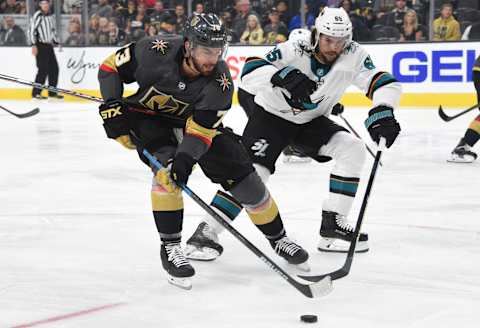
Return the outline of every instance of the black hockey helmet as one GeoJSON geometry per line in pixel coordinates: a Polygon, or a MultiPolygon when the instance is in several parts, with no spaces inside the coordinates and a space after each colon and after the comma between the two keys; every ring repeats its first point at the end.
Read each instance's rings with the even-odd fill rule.
{"type": "Polygon", "coordinates": [[[217,15],[212,13],[193,13],[186,22],[185,31],[185,38],[195,45],[200,45],[212,48],[225,48],[227,44],[227,35],[225,26],[217,15]]]}

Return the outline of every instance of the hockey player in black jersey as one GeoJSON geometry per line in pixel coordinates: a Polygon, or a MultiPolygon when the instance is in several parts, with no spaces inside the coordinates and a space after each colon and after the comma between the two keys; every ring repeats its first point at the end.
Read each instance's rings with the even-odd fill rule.
{"type": "Polygon", "coordinates": [[[148,149],[165,167],[159,170],[153,169],[154,177],[152,182],[151,197],[154,220],[161,240],[160,254],[163,267],[170,282],[183,288],[192,288],[190,279],[194,274],[194,269],[185,257],[180,245],[184,210],[181,190],[177,185],[186,184],[196,163],[212,182],[220,184],[245,208],[252,221],[266,237],[277,254],[293,264],[306,264],[308,253],[287,237],[276,203],[254,169],[248,155],[236,135],[222,126],[222,119],[231,106],[233,87],[228,67],[222,58],[226,45],[227,36],[224,27],[215,14],[195,14],[187,20],[185,38],[177,36],[162,36],[146,38],[121,48],[105,60],[101,66],[98,74],[102,96],[105,102],[99,107],[107,136],[116,140],[127,148],[137,150],[142,161],[149,166],[148,160],[142,155],[143,149],[148,149]],[[138,82],[139,88],[135,94],[123,99],[123,83],[138,82]]]}
{"type": "MultiPolygon", "coordinates": [[[[477,143],[480,138],[480,113],[475,119],[471,121],[464,135],[460,140],[456,147],[452,150],[451,156],[448,160],[449,162],[462,163],[470,163],[475,161],[478,157],[476,153],[472,151],[472,147],[477,143]]],[[[480,103],[480,56],[478,56],[475,62],[472,73],[473,81],[476,90],[477,96],[477,103],[480,103]]]]}

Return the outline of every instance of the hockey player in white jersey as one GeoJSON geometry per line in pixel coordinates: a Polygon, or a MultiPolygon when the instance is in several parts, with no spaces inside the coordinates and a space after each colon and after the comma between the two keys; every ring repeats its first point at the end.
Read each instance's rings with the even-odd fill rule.
{"type": "MultiPolygon", "coordinates": [[[[394,116],[394,109],[398,106],[402,87],[391,74],[377,69],[366,51],[357,43],[352,40],[352,26],[348,14],[341,8],[325,8],[316,20],[310,44],[312,51],[300,51],[289,41],[278,45],[263,58],[251,57],[247,59],[241,75],[241,90],[254,96],[254,106],[241,140],[249,151],[257,171],[265,183],[275,171],[275,163],[285,146],[293,143],[305,153],[318,161],[335,160],[329,181],[330,191],[322,206],[322,221],[320,226],[318,251],[346,252],[354,234],[354,228],[346,221],[356,194],[365,157],[365,146],[363,142],[328,118],[334,105],[338,103],[347,88],[352,85],[361,89],[373,104],[365,121],[365,125],[372,139],[378,143],[381,137],[385,138],[388,149],[393,144],[400,131],[400,126],[394,116]]],[[[223,249],[218,242],[218,234],[222,229],[215,224],[210,224],[207,217],[187,242],[187,256],[193,259],[211,260],[222,253],[223,249]]],[[[219,191],[210,204],[228,220],[232,220],[239,214],[241,207],[229,194],[219,191]]],[[[361,232],[356,252],[368,252],[368,235],[361,232]]]]}

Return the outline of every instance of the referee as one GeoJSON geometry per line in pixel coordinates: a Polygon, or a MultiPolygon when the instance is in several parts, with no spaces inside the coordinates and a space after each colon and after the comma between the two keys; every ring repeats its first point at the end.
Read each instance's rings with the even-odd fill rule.
{"type": "MultiPolygon", "coordinates": [[[[50,4],[48,0],[43,0],[39,2],[40,9],[33,15],[30,27],[30,39],[32,43],[32,53],[36,58],[36,63],[38,70],[35,80],[36,83],[44,84],[48,76],[48,85],[55,87],[57,86],[59,69],[54,51],[53,46],[58,44],[58,38],[56,34],[54,17],[50,13],[50,4]]],[[[45,99],[47,98],[41,95],[41,89],[37,88],[33,88],[32,93],[32,98],[39,99],[45,99]]],[[[53,92],[49,91],[49,97],[56,99],[63,99],[63,96],[53,92]]]]}

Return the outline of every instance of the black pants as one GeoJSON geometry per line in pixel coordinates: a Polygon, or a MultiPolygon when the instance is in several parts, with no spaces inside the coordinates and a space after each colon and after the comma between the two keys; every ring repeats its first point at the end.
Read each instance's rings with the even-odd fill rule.
{"type": "MultiPolygon", "coordinates": [[[[36,62],[38,70],[35,80],[36,83],[44,84],[48,76],[48,82],[50,86],[56,87],[58,82],[59,69],[55,54],[52,45],[43,43],[38,43],[36,44],[38,51],[36,58],[36,62]]],[[[41,93],[41,89],[37,88],[33,88],[32,93],[33,97],[41,93]]],[[[52,92],[48,92],[50,96],[57,93],[52,92]]]]}

